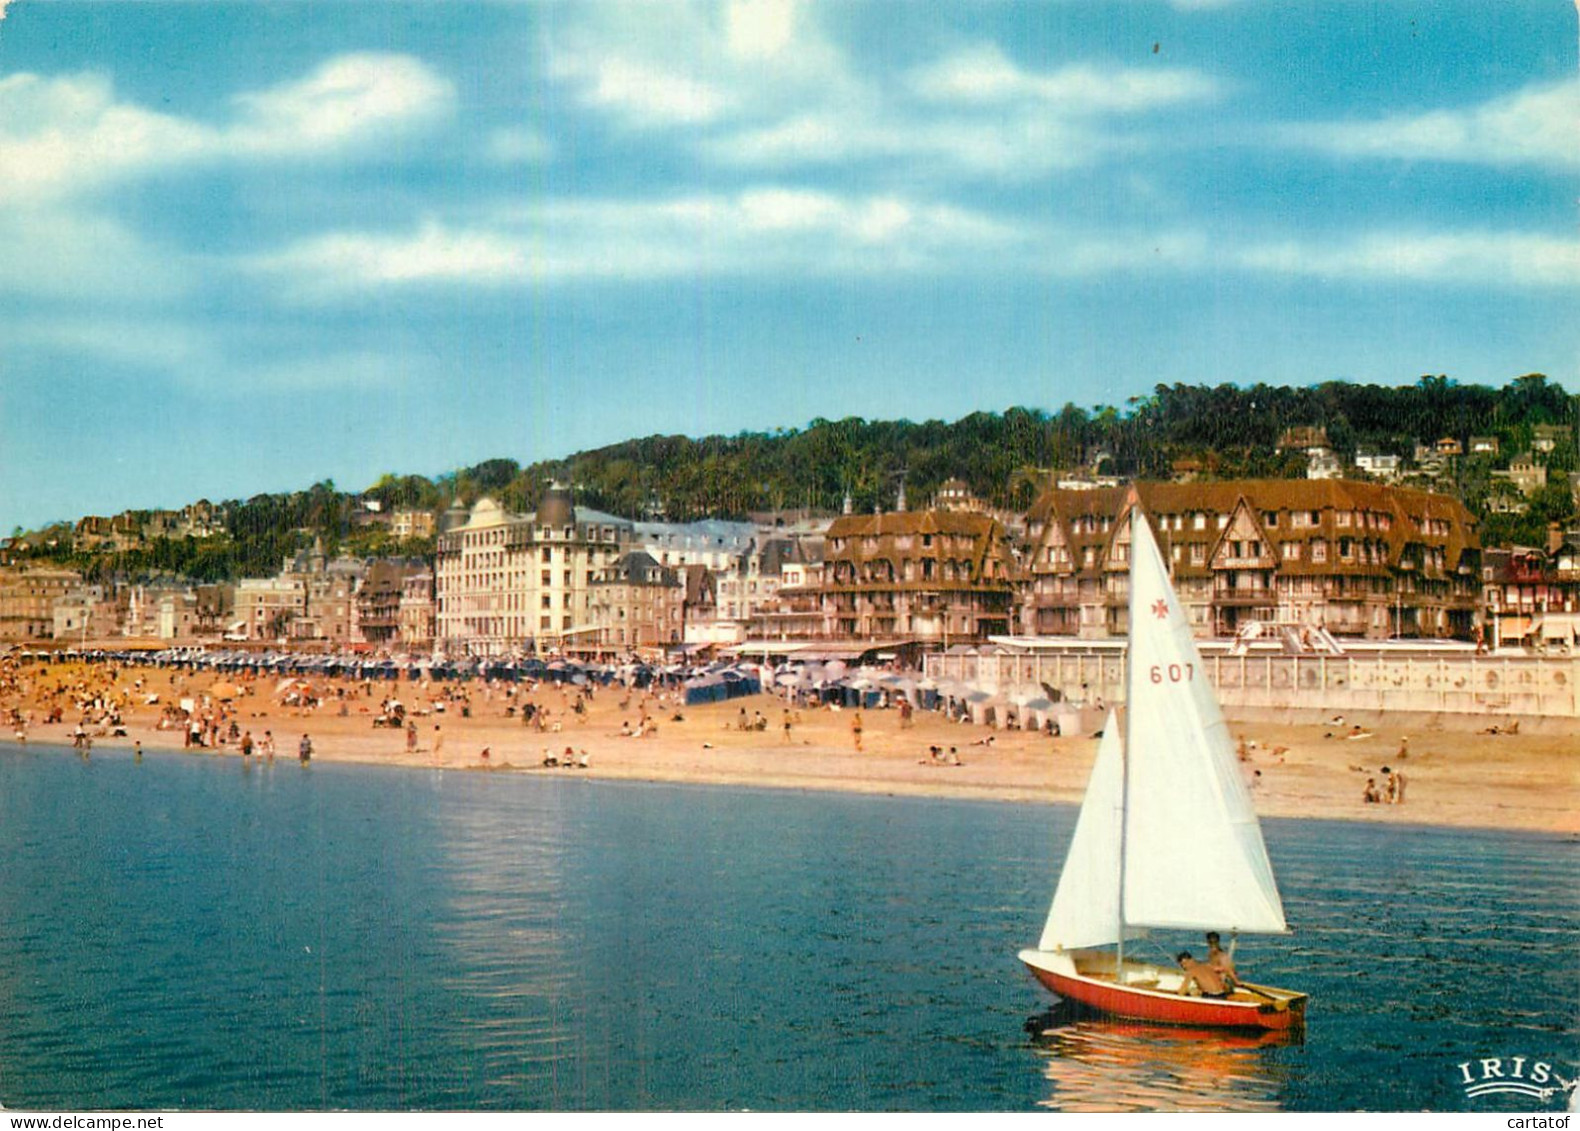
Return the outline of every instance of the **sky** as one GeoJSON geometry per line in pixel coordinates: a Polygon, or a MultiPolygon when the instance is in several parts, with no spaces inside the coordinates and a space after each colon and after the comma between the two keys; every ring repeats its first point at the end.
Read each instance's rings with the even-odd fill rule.
{"type": "Polygon", "coordinates": [[[957,419],[974,411],[1123,404],[1163,383],[1412,383],[1425,373],[1496,386],[1533,371],[1580,391],[1580,83],[1576,7],[1553,1],[956,0],[496,3],[79,3],[0,2],[0,534],[79,516],[301,489],[325,479],[358,491],[388,472],[436,475],[498,456],[529,463],[652,433],[698,435],[804,427],[815,418],[957,419]]]}

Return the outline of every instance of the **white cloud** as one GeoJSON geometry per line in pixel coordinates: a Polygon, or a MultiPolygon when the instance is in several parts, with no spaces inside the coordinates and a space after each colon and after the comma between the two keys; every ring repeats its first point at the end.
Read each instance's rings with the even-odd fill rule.
{"type": "Polygon", "coordinates": [[[354,147],[447,112],[453,99],[450,85],[411,57],[392,55],[351,55],[329,60],[305,79],[236,98],[239,113],[234,121],[214,124],[162,113],[118,100],[108,79],[95,73],[50,77],[24,73],[0,78],[0,203],[41,202],[78,197],[151,172],[198,164],[288,156],[307,156],[354,147]]]}
{"type": "Polygon", "coordinates": [[[1284,127],[1278,135],[1288,143],[1352,157],[1437,161],[1498,166],[1531,165],[1571,170],[1580,167],[1580,78],[1533,86],[1467,109],[1434,111],[1411,115],[1401,115],[1370,122],[1341,122],[1298,124],[1284,127]]]}
{"type": "Polygon", "coordinates": [[[1317,243],[1286,241],[1249,246],[1238,251],[1235,258],[1240,265],[1252,271],[1335,280],[1356,279],[1386,279],[1475,287],[1572,287],[1580,285],[1580,240],[1533,233],[1475,231],[1452,233],[1373,233],[1356,239],[1317,243]]]}
{"type": "Polygon", "coordinates": [[[308,294],[329,294],[344,288],[450,281],[488,284],[523,277],[528,267],[523,247],[514,241],[481,231],[453,231],[429,220],[411,235],[341,233],[323,236],[299,243],[275,255],[259,257],[247,264],[252,270],[302,280],[308,294]]]}
{"type": "Polygon", "coordinates": [[[177,164],[208,153],[216,144],[216,133],[200,125],[115,102],[109,82],[100,76],[80,75],[51,79],[24,73],[0,78],[0,203],[39,201],[62,195],[74,195],[164,165],[177,164]]]}
{"type": "Polygon", "coordinates": [[[275,278],[285,291],[301,301],[354,300],[371,288],[417,284],[484,286],[519,285],[573,279],[653,279],[685,274],[746,275],[777,273],[813,275],[923,271],[978,263],[977,257],[1024,244],[1024,235],[989,217],[950,206],[883,195],[852,197],[801,189],[761,188],[735,194],[690,196],[654,202],[588,201],[502,209],[488,223],[462,227],[429,222],[412,233],[342,232],[319,237],[249,261],[249,270],[275,278]]]}
{"type": "Polygon", "coordinates": [[[574,16],[553,29],[546,46],[552,76],[569,87],[582,104],[605,115],[622,127],[637,129],[717,126],[778,116],[784,107],[852,97],[858,89],[841,54],[823,36],[808,12],[789,0],[734,0],[728,3],[596,4],[573,8],[574,16]]]}
{"type": "Polygon", "coordinates": [[[985,45],[958,54],[912,74],[912,89],[931,101],[971,104],[1018,102],[1038,104],[1067,115],[1131,114],[1187,102],[1207,101],[1219,95],[1219,83],[1200,72],[1176,68],[1145,69],[1072,65],[1044,73],[1031,72],[1017,66],[995,45],[985,45]]]}
{"type": "Polygon", "coordinates": [[[225,146],[239,152],[302,154],[341,147],[445,115],[451,110],[455,93],[450,84],[410,55],[348,54],[328,60],[307,77],[262,91],[238,95],[234,101],[242,110],[241,119],[224,134],[225,146]]]}
{"type": "Polygon", "coordinates": [[[913,161],[930,169],[965,175],[1019,178],[1087,164],[1129,142],[1052,114],[996,115],[985,118],[951,116],[888,121],[859,109],[828,111],[789,119],[758,129],[746,129],[701,142],[701,151],[720,163],[751,168],[784,169],[806,166],[913,161]]]}
{"type": "Polygon", "coordinates": [[[726,95],[713,85],[688,76],[673,74],[626,58],[613,57],[588,61],[579,65],[565,64],[560,75],[581,79],[584,89],[584,100],[595,108],[617,111],[642,124],[672,125],[705,122],[717,118],[729,103],[726,95]]]}
{"type": "Polygon", "coordinates": [[[725,6],[726,45],[731,54],[737,57],[751,59],[771,58],[787,49],[793,42],[799,7],[793,0],[734,0],[725,6]]]}
{"type": "Polygon", "coordinates": [[[853,65],[811,17],[816,14],[783,0],[739,0],[721,7],[668,4],[651,8],[596,4],[578,12],[582,18],[547,44],[552,73],[588,108],[627,130],[671,129],[702,156],[723,165],[761,170],[904,162],[931,174],[1018,178],[1085,165],[1141,143],[1121,121],[1171,107],[1208,101],[1221,95],[1221,84],[1199,72],[1178,68],[1134,68],[1073,65],[1042,72],[1017,66],[995,45],[982,45],[910,71],[861,70],[853,65]],[[652,25],[657,12],[667,17],[662,28],[652,25]]]}

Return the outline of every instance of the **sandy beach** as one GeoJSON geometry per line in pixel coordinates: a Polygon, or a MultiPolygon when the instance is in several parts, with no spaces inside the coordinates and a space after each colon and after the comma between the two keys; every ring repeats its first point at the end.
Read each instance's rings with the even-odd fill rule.
{"type": "MultiPolygon", "coordinates": [[[[770,695],[685,707],[676,693],[597,688],[578,712],[576,688],[519,685],[512,696],[501,686],[313,680],[317,707],[288,703],[276,696],[277,679],[249,680],[138,667],[112,668],[61,665],[21,667],[0,692],[0,714],[22,713],[25,742],[71,745],[84,699],[117,705],[124,737],[102,723],[89,724],[93,757],[124,757],[139,742],[145,750],[174,749],[199,757],[240,756],[239,739],[190,748],[182,726],[159,727],[165,708],[186,698],[235,727],[259,744],[270,731],[278,759],[296,761],[300,736],[310,734],[314,761],[367,763],[482,772],[573,773],[597,778],[1037,802],[1079,802],[1098,743],[1093,735],[1056,737],[956,723],[919,711],[906,726],[897,710],[861,710],[861,750],[852,731],[857,711],[792,707],[787,738],[785,701],[770,695]],[[386,698],[398,697],[416,728],[415,750],[406,730],[374,726],[386,698]],[[547,716],[542,728],[522,723],[519,706],[531,701],[547,716]],[[585,754],[586,768],[545,767],[545,757],[580,762],[585,754]],[[63,706],[62,722],[46,724],[50,706],[63,706]],[[625,733],[639,729],[645,713],[651,733],[636,738],[625,733]],[[764,730],[739,729],[761,714],[764,730]],[[928,753],[936,745],[945,755],[941,763],[928,753]]],[[[1580,833],[1580,732],[1551,726],[1487,735],[1487,720],[1450,721],[1404,716],[1297,724],[1230,721],[1258,810],[1263,816],[1378,821],[1562,833],[1580,833]],[[1404,775],[1402,800],[1369,804],[1362,800],[1369,777],[1384,786],[1387,767],[1404,775]]],[[[0,741],[20,740],[9,725],[0,741]]]]}

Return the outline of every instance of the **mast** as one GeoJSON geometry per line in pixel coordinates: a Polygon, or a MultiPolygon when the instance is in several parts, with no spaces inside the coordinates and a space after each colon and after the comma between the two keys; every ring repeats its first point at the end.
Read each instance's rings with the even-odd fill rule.
{"type": "Polygon", "coordinates": [[[1123,974],[1125,910],[1126,840],[1129,803],[1129,755],[1134,701],[1133,676],[1133,647],[1135,631],[1135,577],[1134,573],[1135,531],[1139,500],[1133,497],[1131,512],[1131,535],[1127,565],[1127,645],[1125,651],[1123,678],[1125,709],[1120,756],[1121,782],[1119,824],[1118,887],[1116,936],[1117,940],[1115,982],[1119,985],[1125,985],[1123,974]]]}

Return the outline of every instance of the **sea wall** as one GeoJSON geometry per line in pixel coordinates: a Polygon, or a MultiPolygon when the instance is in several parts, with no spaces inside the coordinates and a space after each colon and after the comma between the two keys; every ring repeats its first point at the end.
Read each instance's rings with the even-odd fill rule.
{"type": "MultiPolygon", "coordinates": [[[[1407,712],[1452,716],[1506,716],[1514,718],[1580,719],[1580,657],[1466,656],[1421,655],[1389,651],[1351,655],[1213,654],[1202,657],[1205,669],[1227,713],[1270,717],[1287,711],[1290,718],[1341,714],[1407,712]]],[[[1074,646],[1015,653],[990,649],[980,654],[937,654],[926,657],[926,673],[932,680],[959,682],[996,695],[1009,696],[1037,686],[1057,690],[1064,699],[1088,702],[1123,703],[1124,649],[1092,650],[1074,646]]]]}

